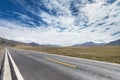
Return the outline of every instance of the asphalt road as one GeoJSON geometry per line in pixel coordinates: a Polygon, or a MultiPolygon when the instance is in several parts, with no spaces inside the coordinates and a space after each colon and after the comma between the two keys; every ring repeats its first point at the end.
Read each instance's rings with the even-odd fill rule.
{"type": "Polygon", "coordinates": [[[120,65],[107,63],[94,61],[82,59],[80,58],[75,58],[50,54],[39,52],[35,52],[22,50],[18,49],[8,48],[9,51],[20,72],[24,80],[120,80],[120,65]]]}

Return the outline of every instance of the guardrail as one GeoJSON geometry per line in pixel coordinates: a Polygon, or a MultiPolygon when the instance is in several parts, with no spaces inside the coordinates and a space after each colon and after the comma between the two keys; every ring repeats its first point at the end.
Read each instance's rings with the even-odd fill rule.
{"type": "Polygon", "coordinates": [[[17,66],[11,56],[7,48],[5,48],[4,57],[3,62],[1,68],[1,79],[0,80],[24,80],[22,76],[17,67],[17,66]]]}

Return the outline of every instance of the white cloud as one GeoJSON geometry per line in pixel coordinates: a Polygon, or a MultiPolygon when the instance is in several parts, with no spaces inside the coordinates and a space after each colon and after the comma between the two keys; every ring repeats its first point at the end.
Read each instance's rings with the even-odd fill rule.
{"type": "Polygon", "coordinates": [[[99,30],[93,33],[93,32],[90,31],[94,29],[94,27],[90,27],[83,30],[82,29],[80,33],[74,32],[65,31],[67,32],[62,32],[58,33],[56,28],[52,27],[47,28],[43,27],[32,28],[22,27],[22,25],[19,25],[19,26],[15,23],[3,20],[0,20],[0,22],[2,25],[0,27],[0,32],[3,34],[0,34],[0,36],[4,37],[5,38],[11,39],[24,42],[36,42],[40,44],[58,44],[63,46],[67,46],[77,43],[82,43],[87,41],[91,41],[100,42],[99,40],[103,40],[105,42],[111,41],[109,40],[112,39],[112,35],[111,37],[109,33],[101,33],[99,30]]]}
{"type": "MultiPolygon", "coordinates": [[[[26,42],[36,42],[40,44],[57,44],[63,46],[67,46],[72,45],[78,43],[82,43],[88,41],[101,42],[108,42],[112,40],[115,40],[120,38],[120,34],[113,36],[110,34],[120,31],[120,7],[115,4],[119,3],[117,2],[111,5],[104,6],[102,5],[106,2],[103,0],[96,0],[96,2],[91,4],[86,4],[85,7],[80,8],[84,15],[87,16],[88,20],[89,20],[89,24],[93,23],[93,24],[86,27],[84,26],[86,28],[81,29],[82,26],[81,25],[84,24],[82,20],[81,22],[82,18],[82,12],[79,13],[80,16],[72,16],[72,14],[69,8],[71,2],[68,0],[67,0],[67,4],[64,0],[58,2],[57,0],[53,1],[50,1],[50,5],[49,3],[45,3],[45,5],[49,5],[47,7],[50,9],[56,8],[58,12],[58,14],[57,16],[51,15],[44,11],[40,10],[38,10],[38,14],[36,11],[36,14],[32,8],[28,6],[25,8],[30,11],[31,9],[31,13],[35,13],[35,15],[41,17],[44,22],[48,23],[48,26],[35,26],[35,28],[34,28],[25,27],[29,25],[21,23],[20,22],[16,20],[12,21],[0,19],[0,36],[6,38],[19,41],[26,42]],[[77,19],[80,24],[76,26],[75,25],[77,19]],[[107,16],[109,16],[110,17],[106,19],[102,19],[107,16]],[[105,23],[102,25],[97,25],[100,23],[105,23]],[[106,28],[110,28],[109,30],[105,30],[106,28]],[[116,15],[116,17],[113,17],[113,15],[116,15]],[[114,23],[113,25],[109,25],[112,23],[114,23]],[[65,30],[61,29],[64,28],[65,28],[65,30]]],[[[21,19],[24,19],[31,20],[33,19],[28,16],[23,14],[17,13],[18,14],[19,14],[21,19]]],[[[27,3],[22,0],[24,4],[22,4],[23,8],[27,3]]],[[[33,24],[34,24],[32,21],[30,22],[33,24]]],[[[22,3],[21,1],[20,4],[22,3]]]]}
{"type": "Polygon", "coordinates": [[[24,20],[34,20],[27,15],[16,12],[13,12],[18,15],[20,16],[18,17],[24,20]]]}
{"type": "Polygon", "coordinates": [[[66,17],[68,16],[60,17],[62,16],[58,17],[59,20],[61,24],[65,25],[69,26],[68,27],[73,25],[74,21],[74,18],[72,17],[66,17]]]}
{"type": "Polygon", "coordinates": [[[101,20],[103,18],[108,15],[109,10],[108,7],[109,9],[108,5],[106,8],[103,4],[104,4],[106,3],[102,1],[98,1],[100,2],[90,4],[86,4],[84,8],[83,7],[83,12],[84,10],[86,14],[89,18],[89,23],[93,23],[97,21],[97,20],[101,20]]]}

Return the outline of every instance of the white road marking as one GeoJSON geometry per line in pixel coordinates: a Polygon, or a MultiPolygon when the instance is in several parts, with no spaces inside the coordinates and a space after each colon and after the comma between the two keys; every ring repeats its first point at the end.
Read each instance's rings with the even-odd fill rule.
{"type": "Polygon", "coordinates": [[[8,54],[12,63],[13,67],[15,71],[15,73],[17,77],[18,80],[24,80],[24,79],[21,74],[17,66],[11,56],[7,48],[8,54]]]}
{"type": "Polygon", "coordinates": [[[3,80],[12,80],[11,71],[10,70],[10,66],[8,58],[7,49],[5,49],[5,55],[4,68],[3,76],[3,80]]]}

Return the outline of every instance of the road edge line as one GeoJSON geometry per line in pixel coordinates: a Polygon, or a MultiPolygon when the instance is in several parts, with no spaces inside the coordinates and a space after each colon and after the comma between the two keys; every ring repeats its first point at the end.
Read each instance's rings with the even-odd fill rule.
{"type": "Polygon", "coordinates": [[[8,56],[7,48],[5,48],[5,52],[4,55],[5,53],[4,58],[3,68],[1,76],[2,80],[12,80],[11,69],[10,70],[10,65],[9,61],[8,56]]]}
{"type": "Polygon", "coordinates": [[[21,74],[18,68],[10,54],[7,48],[9,58],[10,58],[12,64],[16,75],[18,80],[24,80],[24,79],[21,74]]]}

